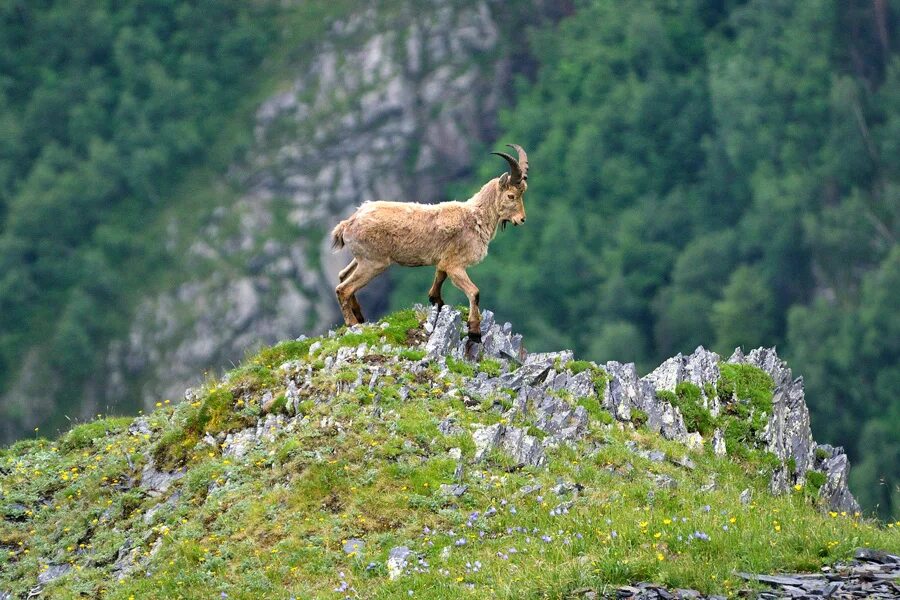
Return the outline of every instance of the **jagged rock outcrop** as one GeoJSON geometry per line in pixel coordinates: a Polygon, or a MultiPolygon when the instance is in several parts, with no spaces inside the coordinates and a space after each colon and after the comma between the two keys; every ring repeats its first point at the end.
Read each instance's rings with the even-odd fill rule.
{"type": "MultiPolygon", "coordinates": [[[[721,377],[719,355],[700,346],[689,356],[678,355],[666,361],[645,377],[639,378],[635,365],[611,361],[599,366],[606,374],[603,390],[597,389],[588,372],[573,373],[565,368],[572,358],[572,352],[526,354],[519,335],[513,334],[510,324],[498,325],[490,311],[484,311],[486,328],[492,339],[478,350],[484,355],[507,361],[515,353],[514,368],[493,378],[480,373],[467,387],[468,392],[482,396],[501,389],[510,389],[518,393],[510,413],[528,411],[535,415],[535,423],[546,435],[543,445],[578,439],[587,426],[587,415],[583,407],[573,405],[560,397],[560,391],[575,399],[600,393],[604,407],[620,422],[631,422],[639,410],[648,427],[668,439],[680,441],[692,448],[705,442],[700,434],[689,430],[679,408],[658,395],[659,391],[674,392],[679,384],[687,382],[700,388],[702,405],[715,418],[723,409],[716,390],[721,377]]],[[[816,445],[812,437],[808,407],[805,401],[802,377],[794,378],[790,369],[778,356],[774,348],[758,348],[745,355],[739,348],[726,362],[755,366],[769,375],[774,383],[772,406],[761,441],[780,462],[771,479],[770,489],[774,494],[785,493],[792,485],[805,483],[808,473],[814,471],[825,477],[818,493],[824,505],[833,510],[854,513],[861,509],[848,488],[848,462],[842,448],[816,445]]],[[[456,309],[446,306],[438,313],[433,307],[430,314],[429,360],[441,360],[445,355],[463,356],[466,344],[463,322],[456,309]]],[[[517,429],[498,426],[478,432],[476,439],[482,454],[493,448],[505,449],[520,464],[541,464],[542,456],[536,453],[537,441],[517,429]]],[[[708,443],[716,455],[725,455],[727,451],[724,432],[717,427],[708,443]]]]}
{"type": "MultiPolygon", "coordinates": [[[[298,64],[296,76],[260,105],[256,113],[254,141],[245,158],[232,166],[228,180],[221,182],[223,205],[211,210],[200,232],[173,219],[166,244],[191,278],[140,303],[127,335],[109,345],[106,373],[84,389],[86,415],[96,413],[96,407],[138,401],[148,408],[161,398],[175,398],[203,372],[236,364],[248,351],[290,335],[323,331],[340,318],[332,290],[344,257],[332,254],[324,233],[360,202],[381,199],[438,201],[446,184],[471,169],[476,159],[470,149],[494,137],[496,114],[507,94],[514,69],[509,57],[522,40],[506,39],[502,22],[504,5],[496,0],[405,2],[369,7],[333,24],[319,43],[302,54],[311,58],[298,64]]],[[[544,0],[531,0],[515,9],[534,21],[555,17],[561,8],[544,0]]],[[[365,291],[362,299],[369,312],[383,311],[388,279],[382,278],[365,291]]],[[[487,336],[487,345],[499,338],[487,336]]]]}

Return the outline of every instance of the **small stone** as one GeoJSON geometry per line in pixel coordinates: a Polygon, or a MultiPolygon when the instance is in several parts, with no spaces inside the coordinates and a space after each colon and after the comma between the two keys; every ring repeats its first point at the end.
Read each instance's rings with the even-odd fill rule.
{"type": "Polygon", "coordinates": [[[43,585],[55,580],[69,572],[72,567],[68,564],[61,564],[57,565],[51,565],[45,570],[38,575],[38,583],[43,585]]]}
{"type": "Polygon", "coordinates": [[[900,556],[890,554],[886,552],[864,548],[858,548],[854,553],[854,559],[880,564],[889,565],[900,565],[900,556]]]}
{"type": "Polygon", "coordinates": [[[466,493],[468,489],[468,486],[463,484],[441,484],[439,488],[440,494],[446,496],[460,497],[466,493]]]}
{"type": "Polygon", "coordinates": [[[360,539],[356,538],[351,538],[346,541],[343,546],[343,550],[345,554],[361,555],[364,548],[364,541],[360,539]]]}
{"type": "Polygon", "coordinates": [[[725,456],[727,452],[724,436],[722,430],[717,428],[714,432],[712,440],[713,451],[716,456],[725,456]]]}
{"type": "Polygon", "coordinates": [[[704,440],[701,434],[697,432],[691,432],[684,437],[684,442],[688,449],[694,451],[703,449],[704,440]]]}
{"type": "Polygon", "coordinates": [[[275,402],[275,398],[271,391],[266,391],[261,400],[261,409],[263,413],[268,413],[271,409],[275,402]]]}
{"type": "Polygon", "coordinates": [[[668,475],[662,474],[657,474],[653,476],[654,484],[658,487],[662,489],[675,489],[677,486],[677,481],[672,477],[668,475]]]}
{"type": "Polygon", "coordinates": [[[462,450],[459,448],[451,448],[448,452],[449,457],[454,459],[458,461],[462,459],[462,450]]]}
{"type": "Polygon", "coordinates": [[[405,546],[393,547],[389,552],[389,557],[387,561],[387,567],[389,578],[393,580],[402,575],[412,554],[411,550],[405,546]]]}
{"type": "Polygon", "coordinates": [[[685,468],[689,470],[693,470],[697,467],[690,457],[686,456],[672,460],[672,462],[677,465],[685,468]]]}
{"type": "Polygon", "coordinates": [[[665,461],[666,457],[665,452],[659,451],[651,451],[647,453],[646,458],[652,462],[661,462],[665,461]]]}
{"type": "Polygon", "coordinates": [[[749,488],[745,488],[741,493],[739,497],[741,505],[748,505],[752,498],[752,490],[749,488]]]}

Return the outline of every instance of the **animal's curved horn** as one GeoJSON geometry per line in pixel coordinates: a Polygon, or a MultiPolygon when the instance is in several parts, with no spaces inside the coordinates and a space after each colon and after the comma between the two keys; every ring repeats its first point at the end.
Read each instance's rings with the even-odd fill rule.
{"type": "Polygon", "coordinates": [[[527,180],[528,166],[528,160],[527,155],[525,151],[520,145],[516,144],[506,144],[518,152],[518,162],[522,171],[522,178],[527,180]]]}
{"type": "Polygon", "coordinates": [[[510,177],[511,183],[516,184],[520,182],[523,178],[523,172],[517,160],[510,155],[504,152],[492,152],[492,154],[497,155],[505,159],[510,164],[510,177]]]}

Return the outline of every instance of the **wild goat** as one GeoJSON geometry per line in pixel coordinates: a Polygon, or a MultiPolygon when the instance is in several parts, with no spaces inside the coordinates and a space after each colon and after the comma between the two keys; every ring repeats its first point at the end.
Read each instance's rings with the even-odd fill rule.
{"type": "Polygon", "coordinates": [[[481,342],[479,291],[466,272],[466,268],[483,260],[499,226],[524,224],[526,218],[523,196],[527,188],[528,159],[524,150],[518,145],[509,144],[518,154],[518,160],[505,152],[492,152],[509,162],[509,172],[487,182],[478,193],[465,202],[449,201],[433,205],[414,203],[378,201],[364,203],[348,218],[337,225],[332,232],[333,246],[337,249],[347,246],[354,258],[339,274],[340,283],[335,290],[346,324],[351,325],[365,321],[355,293],[394,263],[406,266],[436,266],[436,273],[428,295],[430,302],[440,307],[444,304],[440,289],[447,276],[469,299],[468,335],[471,342],[481,342]]]}

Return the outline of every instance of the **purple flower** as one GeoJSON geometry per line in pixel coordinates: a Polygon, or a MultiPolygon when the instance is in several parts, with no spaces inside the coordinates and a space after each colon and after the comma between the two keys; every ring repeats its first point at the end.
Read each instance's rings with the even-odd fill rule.
{"type": "Polygon", "coordinates": [[[711,508],[710,505],[704,505],[706,506],[702,507],[702,510],[707,513],[710,512],[711,508]]]}
{"type": "Polygon", "coordinates": [[[458,538],[454,543],[456,547],[462,546],[466,544],[466,540],[463,538],[458,538]]]}
{"type": "Polygon", "coordinates": [[[551,537],[547,535],[542,535],[544,536],[541,536],[542,541],[548,543],[552,541],[552,537],[551,537]]]}

